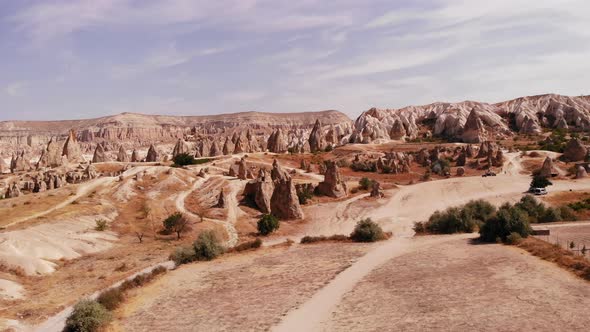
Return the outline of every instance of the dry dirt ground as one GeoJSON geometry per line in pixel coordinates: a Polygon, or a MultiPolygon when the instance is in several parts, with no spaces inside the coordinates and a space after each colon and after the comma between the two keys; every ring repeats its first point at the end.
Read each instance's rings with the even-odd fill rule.
{"type": "MultiPolygon", "coordinates": [[[[394,258],[372,272],[347,294],[327,321],[322,322],[320,329],[334,331],[382,331],[386,330],[409,331],[584,331],[590,326],[590,316],[586,313],[590,303],[590,287],[588,283],[550,263],[542,261],[517,248],[498,244],[486,245],[473,245],[466,239],[457,239],[431,246],[427,246],[409,254],[394,258]]],[[[415,241],[426,241],[420,237],[415,241]]]]}
{"type": "Polygon", "coordinates": [[[227,256],[211,262],[183,266],[161,278],[151,285],[136,292],[129,300],[122,310],[118,311],[114,329],[120,331],[256,331],[267,330],[291,309],[299,305],[374,246],[369,244],[338,243],[330,244],[268,248],[254,252],[227,256]]]}

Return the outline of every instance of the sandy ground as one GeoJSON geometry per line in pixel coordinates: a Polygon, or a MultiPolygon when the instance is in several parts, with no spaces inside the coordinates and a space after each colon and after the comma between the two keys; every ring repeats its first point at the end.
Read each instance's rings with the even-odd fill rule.
{"type": "MultiPolygon", "coordinates": [[[[500,245],[473,245],[464,239],[456,239],[431,246],[426,246],[412,253],[391,260],[371,273],[347,294],[327,321],[322,322],[320,330],[339,331],[381,331],[388,330],[411,331],[584,331],[590,326],[590,316],[586,313],[590,302],[590,288],[587,282],[562,270],[555,265],[540,260],[516,248],[500,245]]],[[[416,242],[424,242],[429,240],[421,237],[416,242]]]]}
{"type": "Polygon", "coordinates": [[[533,227],[537,229],[550,229],[550,236],[537,236],[541,239],[553,244],[558,244],[562,247],[573,251],[576,253],[580,253],[582,248],[585,246],[588,251],[585,257],[590,257],[590,221],[578,221],[574,222],[551,224],[538,224],[533,227]],[[574,241],[574,249],[570,248],[570,243],[574,241]]]}
{"type": "Polygon", "coordinates": [[[255,331],[266,330],[279,321],[281,316],[304,301],[373,246],[349,243],[300,246],[263,249],[252,253],[227,256],[211,262],[186,265],[164,276],[154,283],[140,290],[130,298],[127,305],[117,313],[119,317],[115,325],[122,331],[255,331]]]}

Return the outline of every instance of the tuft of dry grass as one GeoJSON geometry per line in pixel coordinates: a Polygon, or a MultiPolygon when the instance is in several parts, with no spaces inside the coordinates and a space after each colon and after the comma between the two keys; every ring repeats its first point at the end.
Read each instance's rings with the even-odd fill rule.
{"type": "Polygon", "coordinates": [[[517,247],[524,249],[533,255],[547,261],[552,262],[586,280],[590,281],[590,260],[583,257],[574,255],[574,253],[568,250],[533,237],[528,237],[518,243],[517,247]]]}

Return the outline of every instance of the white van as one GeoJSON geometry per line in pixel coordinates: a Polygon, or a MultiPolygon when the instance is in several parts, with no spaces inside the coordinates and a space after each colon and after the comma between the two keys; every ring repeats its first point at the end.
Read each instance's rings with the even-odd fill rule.
{"type": "Polygon", "coordinates": [[[546,195],[547,193],[546,189],[544,188],[531,188],[531,193],[533,193],[535,195],[546,195]]]}

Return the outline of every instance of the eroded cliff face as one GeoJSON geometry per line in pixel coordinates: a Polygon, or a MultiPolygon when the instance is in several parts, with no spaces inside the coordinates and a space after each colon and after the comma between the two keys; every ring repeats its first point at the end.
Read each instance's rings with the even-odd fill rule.
{"type": "Polygon", "coordinates": [[[207,116],[164,116],[127,113],[95,119],[67,121],[10,121],[0,122],[0,154],[7,158],[13,153],[23,151],[39,157],[51,140],[62,143],[67,139],[71,130],[76,132],[76,138],[83,153],[92,153],[99,142],[117,148],[122,145],[129,149],[139,148],[161,143],[173,143],[181,139],[198,141],[205,139],[222,147],[228,137],[243,137],[244,142],[256,143],[255,149],[263,149],[271,134],[280,130],[283,141],[281,147],[303,149],[316,120],[320,119],[323,124],[322,130],[336,132],[337,139],[344,140],[352,131],[352,121],[343,113],[336,111],[324,111],[320,112],[292,113],[265,113],[253,112],[207,116]]]}
{"type": "Polygon", "coordinates": [[[536,134],[541,133],[543,128],[558,128],[582,130],[590,130],[590,96],[571,97],[549,94],[520,98],[495,104],[468,101],[457,103],[437,103],[421,106],[411,106],[399,109],[371,109],[363,113],[355,122],[354,132],[351,138],[351,142],[360,143],[368,143],[380,140],[414,138],[420,135],[423,131],[427,131],[431,134],[470,143],[477,143],[487,140],[507,137],[512,135],[516,132],[528,134],[536,134]]]}

